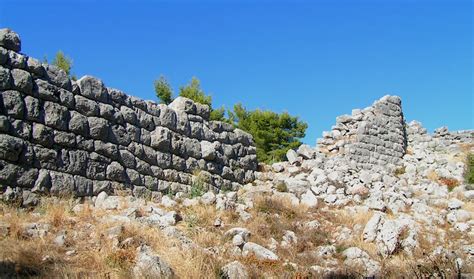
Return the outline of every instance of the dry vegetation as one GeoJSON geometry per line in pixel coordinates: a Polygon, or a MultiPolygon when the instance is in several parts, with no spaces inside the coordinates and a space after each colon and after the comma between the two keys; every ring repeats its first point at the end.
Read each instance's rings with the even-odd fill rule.
{"type": "MultiPolygon", "coordinates": [[[[178,210],[183,219],[176,227],[203,249],[182,249],[180,241],[165,236],[159,229],[134,222],[122,224],[123,228],[117,238],[110,238],[106,232],[120,224],[103,220],[112,212],[93,208],[85,203],[81,211],[74,213],[72,200],[44,199],[41,205],[30,211],[4,204],[0,205],[0,223],[9,226],[8,233],[0,238],[0,268],[2,273],[11,276],[29,276],[49,278],[51,274],[63,278],[130,278],[138,247],[146,243],[171,266],[179,278],[218,278],[221,266],[235,259],[246,265],[252,278],[319,278],[310,267],[315,265],[337,267],[339,271],[328,278],[360,278],[364,271],[344,266],[342,253],[345,249],[355,246],[364,250],[382,265],[383,278],[425,278],[430,272],[443,271],[447,278],[456,272],[453,259],[431,258],[426,253],[441,244],[436,232],[424,231],[418,236],[419,246],[410,257],[402,251],[386,259],[379,255],[374,244],[362,241],[362,230],[371,216],[370,212],[351,212],[341,209],[316,208],[310,209],[301,206],[293,206],[290,201],[262,196],[255,199],[250,221],[242,221],[234,210],[216,211],[214,206],[199,205],[190,207],[182,207],[178,210]],[[297,245],[279,246],[275,252],[280,256],[280,261],[263,261],[251,256],[245,258],[232,253],[232,246],[222,235],[232,227],[244,227],[251,231],[251,241],[270,248],[272,237],[280,244],[287,229],[295,232],[298,239],[297,245]],[[36,238],[25,234],[25,227],[33,223],[42,226],[48,226],[48,233],[36,238]],[[318,246],[335,245],[337,249],[333,258],[329,260],[316,254],[318,246]],[[63,231],[67,234],[67,240],[64,246],[54,245],[54,238],[63,231]],[[337,240],[343,229],[350,231],[350,237],[343,241],[337,240]],[[320,227],[308,228],[305,223],[316,220],[320,227]],[[213,225],[216,218],[220,218],[225,226],[219,228],[213,225]]],[[[464,236],[450,233],[451,246],[456,245],[456,241],[464,236]]],[[[145,214],[142,209],[138,214],[145,214]]]]}

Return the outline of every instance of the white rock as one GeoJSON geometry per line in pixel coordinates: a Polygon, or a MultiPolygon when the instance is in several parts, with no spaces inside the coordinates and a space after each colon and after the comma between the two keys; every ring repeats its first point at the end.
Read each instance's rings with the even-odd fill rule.
{"type": "Polygon", "coordinates": [[[471,213],[465,210],[454,210],[447,214],[446,218],[449,223],[454,224],[460,222],[466,222],[470,220],[471,220],[471,213]]]}
{"type": "Polygon", "coordinates": [[[332,181],[336,181],[337,182],[342,180],[342,174],[340,172],[336,171],[332,171],[332,172],[328,174],[327,178],[332,181]]]}
{"type": "Polygon", "coordinates": [[[448,205],[448,210],[453,210],[460,209],[464,204],[463,202],[457,199],[453,198],[454,199],[449,200],[448,205]]]}
{"type": "Polygon", "coordinates": [[[281,162],[276,163],[272,164],[272,170],[277,173],[283,172],[285,168],[283,163],[281,162]]]}
{"type": "Polygon", "coordinates": [[[142,246],[137,248],[138,254],[136,258],[136,263],[133,269],[133,273],[136,278],[174,278],[175,276],[174,272],[168,264],[164,261],[157,255],[153,253],[150,247],[146,246],[142,246]]]}
{"type": "Polygon", "coordinates": [[[244,244],[245,244],[245,242],[241,235],[240,234],[236,234],[236,236],[235,234],[232,240],[232,244],[235,246],[240,246],[244,244]]]}
{"type": "Polygon", "coordinates": [[[337,195],[332,194],[332,195],[325,196],[327,197],[323,200],[327,203],[330,204],[335,203],[338,198],[337,195]]]}
{"type": "Polygon", "coordinates": [[[298,154],[293,149],[289,149],[286,154],[287,159],[290,164],[294,164],[294,163],[298,162],[298,154]]]}
{"type": "Polygon", "coordinates": [[[251,242],[247,242],[243,247],[242,252],[243,250],[243,256],[256,255],[257,259],[264,260],[276,261],[279,259],[277,255],[268,249],[255,243],[251,242]]]}
{"type": "Polygon", "coordinates": [[[465,191],[464,193],[464,197],[469,200],[474,199],[474,190],[468,190],[470,191],[465,191]]]}
{"type": "Polygon", "coordinates": [[[171,198],[168,196],[166,195],[162,197],[161,204],[165,207],[175,207],[177,205],[176,201],[175,201],[171,198]]]}
{"type": "Polygon", "coordinates": [[[186,207],[190,207],[195,206],[199,204],[199,200],[195,199],[192,199],[186,198],[182,201],[182,205],[186,207]]]}
{"type": "Polygon", "coordinates": [[[248,241],[251,234],[249,230],[245,228],[237,227],[235,228],[229,229],[224,235],[225,238],[232,239],[236,235],[240,235],[245,242],[247,242],[248,241]]]}
{"type": "Polygon", "coordinates": [[[310,145],[303,144],[302,145],[301,144],[297,150],[297,153],[303,157],[305,159],[312,159],[315,155],[316,151],[309,146],[310,145]]]}
{"type": "Polygon", "coordinates": [[[315,220],[311,221],[310,221],[303,224],[304,228],[308,229],[310,230],[319,228],[321,225],[319,221],[315,220]]]}
{"type": "Polygon", "coordinates": [[[456,223],[454,227],[457,231],[464,232],[465,232],[469,231],[470,227],[471,226],[467,223],[456,223]]]}
{"type": "Polygon", "coordinates": [[[283,235],[281,245],[285,247],[289,247],[297,244],[298,239],[296,235],[293,231],[286,230],[283,235]]]}
{"type": "Polygon", "coordinates": [[[206,205],[210,205],[215,203],[216,201],[216,195],[212,192],[208,192],[203,195],[202,195],[201,199],[201,203],[206,205]]]}
{"type": "Polygon", "coordinates": [[[221,278],[232,279],[246,279],[250,278],[247,271],[246,267],[239,262],[238,261],[234,261],[225,265],[221,270],[221,278]]]}
{"type": "Polygon", "coordinates": [[[350,247],[343,252],[343,256],[347,259],[344,262],[344,264],[352,267],[361,268],[366,271],[365,277],[372,277],[378,275],[381,269],[379,263],[371,259],[368,254],[364,251],[357,247],[350,247]]]}
{"type": "Polygon", "coordinates": [[[301,196],[301,204],[302,204],[311,208],[313,207],[317,207],[318,203],[318,200],[311,190],[309,190],[301,196]]]}
{"type": "Polygon", "coordinates": [[[378,227],[382,219],[383,214],[376,212],[371,218],[366,225],[363,232],[363,239],[366,241],[371,242],[375,240],[377,236],[378,227]]]}
{"type": "Polygon", "coordinates": [[[53,243],[56,245],[61,247],[65,245],[66,241],[66,236],[65,234],[62,234],[58,235],[58,236],[54,238],[53,243]]]}
{"type": "Polygon", "coordinates": [[[384,256],[388,256],[394,253],[397,248],[399,244],[399,237],[401,229],[398,223],[394,220],[385,220],[383,223],[377,236],[377,245],[379,250],[384,256]]]}
{"type": "Polygon", "coordinates": [[[95,201],[95,207],[108,210],[114,210],[118,208],[120,204],[120,197],[118,196],[108,196],[105,192],[101,192],[97,197],[95,201]]]}
{"type": "Polygon", "coordinates": [[[327,245],[325,246],[321,246],[316,249],[316,254],[320,257],[324,257],[322,258],[329,257],[330,257],[336,254],[336,247],[332,245],[327,245]]]}

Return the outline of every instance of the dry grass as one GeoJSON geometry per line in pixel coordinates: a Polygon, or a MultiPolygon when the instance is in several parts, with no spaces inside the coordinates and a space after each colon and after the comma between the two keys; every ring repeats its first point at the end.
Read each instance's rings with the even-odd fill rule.
{"type": "Polygon", "coordinates": [[[434,182],[438,182],[439,177],[437,173],[433,170],[431,170],[427,173],[426,177],[428,177],[426,178],[434,182]]]}
{"type": "MultiPolygon", "coordinates": [[[[115,241],[102,233],[118,223],[104,223],[101,218],[111,213],[95,209],[85,204],[82,210],[75,215],[71,210],[70,201],[53,199],[38,206],[33,214],[9,205],[0,205],[0,220],[9,226],[9,232],[6,238],[0,239],[0,274],[15,277],[33,276],[41,278],[50,278],[51,273],[60,278],[130,278],[136,255],[136,248],[143,244],[151,246],[155,252],[172,266],[178,278],[215,278],[218,271],[222,265],[219,260],[206,254],[202,251],[190,251],[180,248],[180,243],[163,235],[159,229],[137,224],[124,224],[122,232],[115,241]],[[24,234],[25,225],[33,222],[50,225],[49,233],[40,238],[28,236],[24,234]],[[59,232],[65,232],[68,240],[63,247],[56,246],[53,240],[59,232]],[[126,245],[119,244],[127,238],[133,239],[126,245]],[[75,250],[74,255],[66,256],[65,252],[75,250]]],[[[212,211],[208,208],[203,207],[195,209],[194,213],[198,215],[206,230],[213,220],[212,211]]],[[[211,244],[212,234],[202,234],[200,242],[211,244]]]]}
{"type": "Polygon", "coordinates": [[[442,177],[438,179],[439,183],[446,186],[447,187],[449,192],[450,192],[456,187],[460,185],[460,182],[456,179],[452,178],[448,178],[442,177]]]}
{"type": "MultiPolygon", "coordinates": [[[[254,208],[248,211],[253,215],[249,221],[242,221],[234,210],[219,212],[212,206],[199,205],[186,208],[175,208],[184,218],[176,227],[202,248],[218,247],[222,252],[217,257],[203,249],[183,249],[179,240],[167,237],[158,228],[141,225],[137,222],[123,224],[123,229],[116,239],[108,237],[105,232],[119,223],[103,221],[112,212],[96,209],[86,203],[79,212],[73,213],[71,200],[53,200],[44,203],[34,210],[35,214],[6,205],[0,205],[0,221],[10,225],[9,235],[0,241],[0,267],[13,277],[18,276],[35,276],[43,279],[53,273],[62,278],[130,278],[132,268],[135,263],[137,246],[148,245],[165,261],[172,267],[179,278],[218,278],[219,269],[229,261],[238,260],[246,266],[252,278],[319,278],[310,272],[310,267],[314,265],[327,266],[327,260],[314,253],[319,246],[332,244],[336,246],[337,251],[333,258],[339,271],[327,278],[355,278],[364,270],[348,269],[343,264],[342,252],[349,247],[358,247],[364,250],[382,265],[382,278],[415,278],[419,274],[427,274],[437,272],[436,265],[453,270],[452,261],[441,261],[427,256],[438,244],[453,250],[459,250],[460,240],[466,240],[466,235],[450,231],[452,227],[448,224],[440,228],[447,233],[447,239],[443,239],[437,231],[421,230],[417,236],[418,246],[411,256],[401,251],[390,257],[384,258],[380,255],[375,244],[363,241],[360,231],[356,234],[354,228],[364,226],[372,216],[372,212],[362,212],[350,213],[346,210],[321,208],[309,209],[303,206],[293,206],[289,200],[267,197],[261,197],[254,200],[254,208]],[[276,254],[280,257],[280,261],[261,261],[253,256],[243,257],[230,254],[231,243],[223,239],[223,234],[232,227],[245,227],[251,231],[251,241],[269,248],[269,239],[274,238],[280,243],[286,230],[294,231],[299,241],[295,245],[286,247],[278,246],[276,254]],[[41,238],[31,238],[23,233],[25,225],[32,222],[50,225],[50,232],[41,238]],[[66,247],[59,247],[53,244],[53,240],[57,234],[66,230],[67,240],[66,247]],[[352,230],[351,238],[340,242],[334,240],[342,228],[348,228],[352,230]],[[303,224],[316,219],[322,226],[310,230],[303,224]],[[219,216],[223,221],[224,227],[214,227],[214,221],[219,216]],[[64,254],[71,250],[75,250],[76,254],[69,256],[64,254]],[[288,262],[296,264],[299,268],[293,268],[288,262]]],[[[462,209],[473,211],[474,203],[466,202],[462,209]]],[[[143,209],[139,209],[142,215],[148,214],[143,209]]]]}

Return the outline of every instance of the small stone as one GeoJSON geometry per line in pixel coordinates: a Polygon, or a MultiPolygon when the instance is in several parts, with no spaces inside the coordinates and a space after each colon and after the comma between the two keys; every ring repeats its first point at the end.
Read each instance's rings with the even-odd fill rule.
{"type": "Polygon", "coordinates": [[[249,230],[245,228],[236,227],[236,228],[229,229],[224,235],[224,238],[231,239],[233,239],[235,235],[240,235],[245,243],[246,242],[249,240],[251,234],[249,230]]]}
{"type": "Polygon", "coordinates": [[[65,255],[68,256],[72,256],[76,254],[76,251],[74,250],[70,250],[66,252],[65,255]]]}
{"type": "Polygon", "coordinates": [[[457,199],[453,198],[454,199],[449,200],[448,205],[448,210],[453,210],[460,209],[464,204],[463,202],[457,199]]]}
{"type": "Polygon", "coordinates": [[[65,246],[66,240],[66,236],[65,234],[61,234],[56,237],[55,238],[53,241],[54,244],[60,247],[61,247],[65,246]]]}
{"type": "Polygon", "coordinates": [[[245,242],[241,235],[239,234],[238,234],[233,237],[232,242],[234,246],[240,246],[244,244],[245,244],[245,242]]]}
{"type": "Polygon", "coordinates": [[[223,222],[221,218],[219,217],[217,217],[214,222],[214,224],[213,222],[214,227],[221,227],[223,226],[223,222]]]}

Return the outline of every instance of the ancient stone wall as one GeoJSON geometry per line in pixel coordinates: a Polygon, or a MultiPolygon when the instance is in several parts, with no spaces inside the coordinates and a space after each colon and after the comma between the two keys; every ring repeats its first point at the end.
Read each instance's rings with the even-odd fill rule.
{"type": "Polygon", "coordinates": [[[41,63],[37,60],[20,53],[21,45],[18,35],[4,28],[0,34],[0,191],[25,189],[29,192],[50,192],[57,195],[72,193],[76,196],[92,196],[103,190],[126,189],[136,192],[167,192],[188,191],[193,183],[193,174],[201,170],[200,181],[217,188],[236,188],[241,184],[252,181],[257,167],[256,150],[251,136],[227,123],[209,121],[210,110],[208,106],[195,103],[188,99],[178,98],[168,106],[128,96],[119,90],[106,87],[100,80],[87,76],[75,81],[69,79],[65,72],[54,66],[41,63]]]}
{"type": "Polygon", "coordinates": [[[407,140],[404,117],[403,116],[400,97],[395,96],[385,96],[377,101],[372,106],[362,110],[358,109],[353,110],[351,115],[344,115],[337,117],[335,126],[333,126],[331,132],[323,132],[323,138],[318,139],[317,146],[319,151],[329,154],[340,154],[345,155],[348,160],[357,166],[364,169],[370,169],[374,166],[385,166],[396,165],[401,159],[406,152],[407,140]]]}

